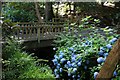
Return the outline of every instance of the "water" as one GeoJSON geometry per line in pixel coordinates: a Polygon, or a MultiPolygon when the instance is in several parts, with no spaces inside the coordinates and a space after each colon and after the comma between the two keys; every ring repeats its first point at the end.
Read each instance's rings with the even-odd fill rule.
{"type": "Polygon", "coordinates": [[[31,53],[36,53],[33,55],[38,57],[38,59],[44,59],[49,61],[44,63],[46,63],[52,68],[53,67],[53,63],[52,60],[54,57],[55,51],[53,50],[53,46],[48,46],[50,47],[45,47],[32,49],[27,49],[26,52],[30,54],[31,53]]]}

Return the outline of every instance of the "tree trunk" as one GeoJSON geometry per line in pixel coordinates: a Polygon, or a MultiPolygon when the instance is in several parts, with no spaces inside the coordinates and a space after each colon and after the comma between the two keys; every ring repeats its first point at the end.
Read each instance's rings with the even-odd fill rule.
{"type": "MultiPolygon", "coordinates": [[[[38,4],[39,3],[35,2],[35,6],[36,14],[38,18],[38,23],[42,23],[44,21],[42,21],[40,13],[39,14],[38,4]]],[[[40,42],[40,28],[37,29],[38,42],[39,44],[40,42]]]]}
{"type": "Polygon", "coordinates": [[[38,5],[37,1],[36,3],[35,1],[35,9],[38,20],[39,23],[43,22],[41,18],[41,16],[39,12],[38,5]]]}
{"type": "Polygon", "coordinates": [[[52,17],[53,19],[54,17],[53,11],[52,2],[46,2],[45,5],[45,17],[46,21],[52,21],[52,17]]]}
{"type": "Polygon", "coordinates": [[[110,80],[112,78],[113,74],[114,71],[117,65],[120,61],[120,38],[115,44],[109,54],[106,60],[99,73],[96,80],[110,80]]]}
{"type": "MultiPolygon", "coordinates": [[[[0,60],[2,60],[2,23],[0,21],[0,60]]],[[[2,61],[0,61],[0,80],[2,80],[2,61]]],[[[2,8],[2,2],[0,0],[0,17],[2,16],[1,12],[2,8]]],[[[0,19],[1,21],[1,18],[0,19]]]]}
{"type": "Polygon", "coordinates": [[[0,3],[0,16],[1,16],[2,4],[1,0],[0,3]]]}
{"type": "Polygon", "coordinates": [[[73,5],[74,5],[74,14],[76,14],[76,8],[77,6],[75,1],[73,5]]]}
{"type": "Polygon", "coordinates": [[[57,2],[57,9],[56,14],[56,18],[58,18],[59,6],[59,4],[61,3],[57,2]]]}
{"type": "Polygon", "coordinates": [[[68,3],[69,7],[70,14],[71,16],[71,3],[68,3]]]}

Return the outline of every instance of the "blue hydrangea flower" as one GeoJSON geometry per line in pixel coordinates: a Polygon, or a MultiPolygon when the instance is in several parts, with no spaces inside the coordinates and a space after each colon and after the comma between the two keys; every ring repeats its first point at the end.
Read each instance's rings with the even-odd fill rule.
{"type": "Polygon", "coordinates": [[[117,38],[114,38],[109,41],[109,42],[113,44],[116,40],[117,42],[117,38]]]}
{"type": "Polygon", "coordinates": [[[110,48],[111,50],[112,46],[111,44],[107,44],[106,46],[109,50],[110,48]]]}
{"type": "Polygon", "coordinates": [[[60,78],[59,73],[58,75],[57,73],[56,78],[60,78]]]}
{"type": "Polygon", "coordinates": [[[72,57],[77,58],[78,54],[77,56],[76,54],[72,57]]]}
{"type": "Polygon", "coordinates": [[[68,64],[68,68],[72,67],[72,64],[68,64]]]}
{"type": "Polygon", "coordinates": [[[76,58],[74,57],[72,57],[71,61],[74,62],[76,61],[76,58]]]}
{"type": "Polygon", "coordinates": [[[62,53],[62,51],[58,51],[61,53],[62,53]]]}
{"type": "Polygon", "coordinates": [[[80,62],[82,59],[83,58],[79,58],[78,61],[80,62]]]}
{"type": "Polygon", "coordinates": [[[79,63],[76,65],[81,66],[81,62],[77,62],[79,63]]]}
{"type": "Polygon", "coordinates": [[[76,76],[79,78],[80,78],[80,75],[76,76]]]}
{"type": "Polygon", "coordinates": [[[59,59],[62,59],[63,57],[63,55],[59,55],[59,59]]]}
{"type": "Polygon", "coordinates": [[[73,72],[74,74],[77,70],[77,68],[73,68],[73,72]]]}
{"type": "Polygon", "coordinates": [[[72,65],[73,68],[75,65],[75,63],[70,64],[72,65]]]}
{"type": "Polygon", "coordinates": [[[74,48],[72,47],[70,47],[69,50],[74,51],[74,48]]]}
{"type": "Polygon", "coordinates": [[[115,70],[113,74],[115,76],[117,76],[117,72],[115,70]]]}
{"type": "Polygon", "coordinates": [[[104,52],[103,50],[100,50],[98,54],[101,56],[105,53],[104,52]]]}
{"type": "Polygon", "coordinates": [[[67,64],[70,64],[72,62],[68,61],[67,60],[67,64]]]}
{"type": "Polygon", "coordinates": [[[53,59],[52,62],[53,60],[54,65],[58,64],[58,63],[57,59],[53,59]]]}
{"type": "Polygon", "coordinates": [[[61,50],[59,54],[61,55],[65,55],[64,54],[61,50]]]}
{"type": "Polygon", "coordinates": [[[51,60],[55,63],[56,61],[57,63],[57,59],[56,59],[51,60]]]}
{"type": "Polygon", "coordinates": [[[75,75],[73,75],[72,77],[74,80],[75,76],[75,75]]]}
{"type": "Polygon", "coordinates": [[[99,73],[98,72],[94,72],[94,79],[96,79],[96,78],[99,73]]]}
{"type": "Polygon", "coordinates": [[[57,74],[58,70],[56,69],[54,69],[54,73],[57,74]]]}
{"type": "Polygon", "coordinates": [[[60,72],[64,71],[62,70],[64,69],[60,68],[60,72]]]}
{"type": "Polygon", "coordinates": [[[68,72],[68,76],[71,76],[70,72],[69,74],[68,72]]]}
{"type": "Polygon", "coordinates": [[[63,66],[66,68],[68,68],[68,65],[66,64],[63,66]]]}
{"type": "Polygon", "coordinates": [[[60,66],[59,62],[57,65],[58,66],[60,66]]]}
{"type": "Polygon", "coordinates": [[[61,61],[61,63],[65,62],[66,60],[67,59],[63,58],[59,61],[61,61]]]}
{"type": "Polygon", "coordinates": [[[59,67],[61,66],[56,66],[57,69],[61,68],[59,67]]]}
{"type": "Polygon", "coordinates": [[[100,50],[104,51],[105,49],[102,47],[100,47],[100,50]]]}
{"type": "Polygon", "coordinates": [[[58,70],[60,68],[60,64],[58,63],[56,67],[58,70]]]}
{"type": "Polygon", "coordinates": [[[55,57],[53,58],[58,59],[58,56],[56,55],[53,56],[55,57]]]}
{"type": "Polygon", "coordinates": [[[76,57],[80,56],[80,54],[76,54],[76,57]]]}
{"type": "Polygon", "coordinates": [[[76,64],[72,67],[76,68],[78,66],[76,64]]]}
{"type": "Polygon", "coordinates": [[[104,57],[107,57],[108,55],[108,53],[104,53],[104,57]]]}
{"type": "Polygon", "coordinates": [[[74,57],[75,53],[72,53],[71,58],[74,57]]]}
{"type": "Polygon", "coordinates": [[[97,60],[98,63],[100,63],[104,62],[104,58],[103,57],[99,57],[97,60]]]}
{"type": "Polygon", "coordinates": [[[104,57],[104,61],[105,61],[107,57],[104,57]]]}

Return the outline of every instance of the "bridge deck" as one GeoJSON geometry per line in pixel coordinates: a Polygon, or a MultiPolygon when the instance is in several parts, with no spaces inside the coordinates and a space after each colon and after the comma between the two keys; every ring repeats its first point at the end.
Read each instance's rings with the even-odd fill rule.
{"type": "Polygon", "coordinates": [[[39,34],[24,34],[24,37],[22,34],[11,36],[18,40],[23,41],[33,41],[38,40],[38,36],[40,36],[40,40],[44,40],[55,39],[55,35],[59,34],[55,32],[49,32],[51,33],[46,33],[38,35],[39,34]]]}

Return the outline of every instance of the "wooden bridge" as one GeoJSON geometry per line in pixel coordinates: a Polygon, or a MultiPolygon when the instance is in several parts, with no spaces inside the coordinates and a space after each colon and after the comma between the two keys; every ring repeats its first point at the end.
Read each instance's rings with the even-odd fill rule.
{"type": "Polygon", "coordinates": [[[43,47],[50,46],[52,43],[53,39],[55,39],[55,35],[57,35],[59,33],[64,31],[64,23],[61,22],[57,23],[50,22],[48,23],[20,23],[16,25],[15,30],[13,33],[12,37],[21,42],[24,42],[24,45],[28,47],[29,48],[34,48],[43,47]]]}
{"type": "Polygon", "coordinates": [[[39,43],[41,39],[42,40],[47,40],[54,39],[56,34],[57,34],[63,31],[64,30],[64,26],[63,23],[56,23],[50,22],[52,23],[38,23],[40,24],[36,23],[19,23],[16,28],[18,28],[13,32],[13,36],[12,37],[18,40],[23,41],[31,41],[38,40],[39,43]]]}

